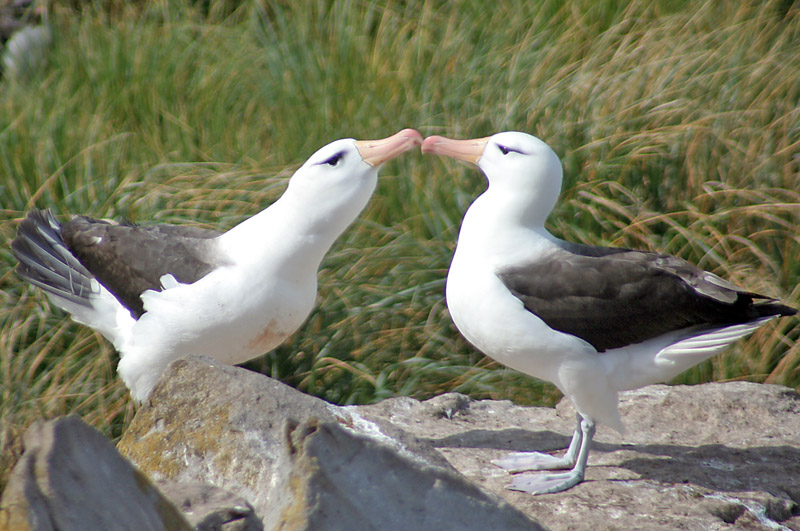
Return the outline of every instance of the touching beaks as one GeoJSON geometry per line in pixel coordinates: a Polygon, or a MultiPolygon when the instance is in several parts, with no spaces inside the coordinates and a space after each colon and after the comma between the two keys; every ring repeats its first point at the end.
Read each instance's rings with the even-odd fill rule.
{"type": "Polygon", "coordinates": [[[393,135],[383,139],[375,140],[365,140],[355,141],[355,145],[364,161],[371,166],[377,168],[382,164],[419,145],[422,144],[423,139],[421,134],[415,130],[410,129],[404,129],[393,135]]]}
{"type": "Polygon", "coordinates": [[[482,156],[490,137],[464,140],[456,140],[441,136],[434,135],[426,138],[422,143],[421,150],[423,154],[430,153],[436,154],[442,156],[447,156],[477,165],[478,161],[482,156]]]}

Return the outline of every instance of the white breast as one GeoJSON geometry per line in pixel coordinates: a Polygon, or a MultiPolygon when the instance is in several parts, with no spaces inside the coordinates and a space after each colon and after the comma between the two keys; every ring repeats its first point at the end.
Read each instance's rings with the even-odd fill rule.
{"type": "Polygon", "coordinates": [[[447,305],[455,325],[468,341],[485,354],[505,365],[533,376],[558,383],[559,379],[558,372],[565,359],[571,356],[583,357],[594,353],[594,349],[584,341],[552,329],[536,316],[525,309],[523,303],[509,291],[497,275],[495,266],[486,259],[486,255],[479,256],[469,251],[469,246],[458,248],[448,274],[446,292],[447,305]]]}

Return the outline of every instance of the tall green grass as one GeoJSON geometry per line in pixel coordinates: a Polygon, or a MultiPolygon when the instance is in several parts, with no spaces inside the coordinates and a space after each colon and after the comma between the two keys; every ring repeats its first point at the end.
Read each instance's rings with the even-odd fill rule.
{"type": "MultiPolygon", "coordinates": [[[[800,267],[800,11],[791,3],[715,1],[543,2],[421,1],[213,2],[185,3],[177,1],[152,3],[98,2],[82,11],[56,1],[51,14],[56,40],[46,68],[28,80],[0,80],[0,240],[9,242],[27,208],[49,206],[59,213],[184,223],[226,229],[263,208],[280,195],[288,175],[317,147],[339,137],[380,138],[408,125],[426,133],[470,138],[508,129],[528,131],[546,140],[563,157],[566,190],[548,225],[555,234],[570,240],[666,251],[678,255],[746,286],[798,306],[800,267]]],[[[444,307],[444,282],[462,214],[485,185],[478,171],[417,153],[407,154],[383,168],[378,189],[362,218],[342,237],[322,265],[318,308],[287,344],[247,365],[338,404],[363,403],[401,394],[424,398],[449,390],[533,404],[552,404],[559,395],[549,386],[505,369],[477,353],[457,334],[444,307]]],[[[20,449],[18,435],[35,419],[74,412],[113,437],[118,437],[135,410],[115,372],[116,354],[99,335],[73,323],[12,273],[15,262],[6,243],[0,251],[0,486],[20,449]]],[[[744,379],[800,386],[797,319],[782,319],[678,378],[677,382],[744,379]]]]}

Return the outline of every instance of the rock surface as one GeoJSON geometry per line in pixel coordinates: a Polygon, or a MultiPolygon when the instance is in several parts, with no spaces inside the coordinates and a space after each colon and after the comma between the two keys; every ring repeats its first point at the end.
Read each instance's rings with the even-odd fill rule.
{"type": "Polygon", "coordinates": [[[72,416],[32,425],[24,437],[24,454],[15,467],[0,501],[0,529],[20,530],[24,529],[47,530],[124,529],[151,530],[174,529],[192,529],[180,513],[158,490],[150,481],[119,455],[112,444],[100,433],[72,416]]]}
{"type": "Polygon", "coordinates": [[[338,407],[309,396],[279,382],[240,368],[225,366],[207,358],[190,358],[173,362],[147,402],[142,405],[117,448],[149,476],[159,481],[212,483],[249,501],[263,520],[265,529],[447,529],[447,521],[457,529],[489,529],[493,524],[503,529],[537,529],[537,525],[502,499],[479,488],[458,474],[435,448],[393,426],[390,419],[365,420],[355,407],[338,407]]]}
{"type": "Polygon", "coordinates": [[[604,426],[599,427],[589,462],[586,481],[566,492],[535,496],[503,489],[511,476],[491,464],[491,460],[516,451],[551,451],[566,448],[574,426],[575,412],[566,400],[555,408],[518,407],[507,401],[473,401],[459,394],[446,394],[424,402],[402,397],[358,408],[365,419],[390,418],[400,427],[434,445],[457,470],[553,530],[637,529],[642,530],[671,529],[785,529],[800,530],[800,395],[786,387],[738,382],[692,386],[652,386],[621,394],[620,410],[628,433],[623,436],[604,426]]]}
{"type": "Polygon", "coordinates": [[[412,461],[378,440],[358,435],[334,422],[323,423],[313,419],[297,425],[287,425],[288,452],[277,483],[280,501],[265,518],[265,528],[341,531],[380,529],[385,530],[524,530],[541,529],[535,523],[451,470],[412,461]]]}
{"type": "Polygon", "coordinates": [[[244,499],[220,488],[209,484],[188,482],[184,483],[162,482],[157,485],[161,491],[184,515],[192,527],[200,531],[261,531],[263,527],[252,506],[244,499]]]}
{"type": "MultiPolygon", "coordinates": [[[[447,394],[422,402],[409,398],[397,398],[366,406],[335,407],[263,376],[199,357],[175,362],[162,379],[148,403],[141,407],[118,448],[154,479],[198,529],[246,530],[267,529],[538,529],[542,525],[554,530],[641,529],[746,530],[777,529],[800,531],[800,395],[785,387],[744,383],[709,384],[697,386],[653,386],[621,394],[620,410],[628,432],[624,436],[600,425],[589,461],[586,481],[564,493],[535,496],[504,489],[511,476],[490,461],[516,451],[557,451],[568,445],[576,413],[565,400],[555,408],[519,407],[508,401],[474,401],[460,394],[447,394]]],[[[124,513],[113,517],[116,525],[140,502],[131,501],[131,484],[138,486],[161,519],[172,511],[147,479],[123,466],[113,474],[114,488],[109,491],[105,460],[122,461],[93,429],[65,430],[58,427],[78,421],[67,419],[53,424],[52,434],[38,426],[25,436],[26,450],[11,479],[29,486],[6,490],[0,508],[0,530],[11,525],[15,509],[29,510],[40,529],[54,528],[51,514],[79,502],[89,504],[89,518],[108,517],[111,507],[124,513]],[[66,478],[81,477],[75,470],[92,470],[97,477],[71,484],[66,478]],[[125,502],[95,503],[123,491],[125,502]]]]}

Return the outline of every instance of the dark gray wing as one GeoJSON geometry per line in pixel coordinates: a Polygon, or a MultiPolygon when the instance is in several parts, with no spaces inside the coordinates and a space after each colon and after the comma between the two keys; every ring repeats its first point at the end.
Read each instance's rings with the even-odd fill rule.
{"type": "Polygon", "coordinates": [[[86,217],[77,217],[61,225],[61,234],[66,246],[85,267],[138,318],[145,312],[140,294],[147,289],[161,291],[160,277],[171,273],[180,283],[194,283],[219,265],[210,252],[209,240],[220,234],[216,232],[199,228],[164,225],[144,226],[111,223],[86,217]]]}
{"type": "Polygon", "coordinates": [[[542,260],[498,271],[498,275],[511,292],[522,301],[527,309],[542,319],[552,328],[584,339],[600,352],[650,339],[669,332],[699,325],[713,327],[747,322],[771,315],[793,315],[795,310],[760,295],[746,291],[681,259],[669,255],[615,248],[594,247],[565,243],[562,249],[542,260]]]}

